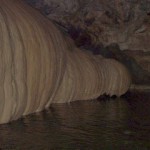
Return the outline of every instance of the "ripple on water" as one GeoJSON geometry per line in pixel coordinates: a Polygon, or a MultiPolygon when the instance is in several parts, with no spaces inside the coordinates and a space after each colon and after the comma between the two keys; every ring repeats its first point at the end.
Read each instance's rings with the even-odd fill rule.
{"type": "Polygon", "coordinates": [[[146,150],[150,149],[150,95],[149,91],[144,93],[133,93],[128,97],[112,99],[85,101],[79,101],[68,104],[53,104],[49,110],[46,110],[40,113],[30,115],[8,124],[0,125],[0,148],[5,150],[6,149],[15,149],[21,150],[25,149],[40,150],[47,150],[52,149],[56,150],[65,149],[82,150],[116,149],[122,150],[124,149],[133,150],[135,149],[146,150]]]}

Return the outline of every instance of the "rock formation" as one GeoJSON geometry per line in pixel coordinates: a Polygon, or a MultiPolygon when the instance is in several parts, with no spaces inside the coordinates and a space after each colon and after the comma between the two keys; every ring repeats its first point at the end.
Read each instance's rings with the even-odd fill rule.
{"type": "Polygon", "coordinates": [[[39,9],[45,15],[56,23],[59,27],[70,35],[74,39],[75,43],[78,47],[85,47],[93,52],[96,48],[97,54],[103,54],[107,57],[113,58],[125,64],[130,71],[133,79],[133,83],[143,85],[150,85],[150,61],[150,41],[149,43],[150,35],[150,0],[87,0],[28,0],[24,0],[33,6],[39,9]],[[115,43],[119,47],[119,51],[113,51],[114,47],[110,47],[115,43]],[[110,53],[114,55],[110,56],[110,53]]]}
{"type": "Polygon", "coordinates": [[[59,103],[70,102],[76,100],[87,100],[96,98],[104,93],[111,96],[115,95],[119,96],[123,94],[128,90],[130,83],[130,76],[126,68],[120,63],[112,59],[106,59],[99,55],[92,55],[91,53],[85,52],[75,47],[71,39],[61,33],[51,22],[36,11],[27,5],[21,0],[0,0],[0,48],[0,114],[0,123],[6,123],[12,120],[16,120],[22,116],[35,112],[37,112],[49,107],[51,103],[59,103]]]}
{"type": "Polygon", "coordinates": [[[150,51],[150,45],[149,41],[150,37],[150,1],[148,0],[106,0],[58,0],[24,0],[31,4],[35,7],[41,10],[43,14],[47,15],[51,19],[56,22],[60,25],[64,27],[75,40],[77,45],[81,45],[86,44],[81,41],[86,39],[94,45],[102,43],[107,46],[113,43],[117,43],[123,51],[125,49],[135,50],[139,50],[150,51]]]}

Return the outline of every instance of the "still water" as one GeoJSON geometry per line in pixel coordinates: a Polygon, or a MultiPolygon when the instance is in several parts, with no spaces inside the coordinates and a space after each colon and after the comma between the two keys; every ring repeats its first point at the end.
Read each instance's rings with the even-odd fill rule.
{"type": "Polygon", "coordinates": [[[126,97],[113,99],[108,98],[88,101],[79,101],[68,104],[61,104],[53,105],[50,109],[37,114],[30,115],[17,121],[4,125],[0,125],[0,148],[3,150],[114,150],[150,150],[150,92],[143,92],[141,93],[132,93],[126,97]]]}

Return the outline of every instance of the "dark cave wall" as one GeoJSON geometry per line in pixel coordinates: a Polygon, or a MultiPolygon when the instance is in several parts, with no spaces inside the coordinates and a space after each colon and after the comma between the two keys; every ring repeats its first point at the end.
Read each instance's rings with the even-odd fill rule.
{"type": "Polygon", "coordinates": [[[100,0],[83,0],[85,1],[77,0],[25,0],[31,5],[41,11],[45,15],[52,20],[64,32],[73,38],[77,46],[91,51],[95,54],[100,54],[106,57],[110,58],[114,58],[118,60],[124,64],[130,70],[134,84],[150,85],[150,41],[149,43],[150,35],[150,0],[100,0]]]}
{"type": "Polygon", "coordinates": [[[77,0],[26,0],[26,1],[42,11],[42,13],[46,15],[51,19],[55,21],[66,29],[75,40],[78,45],[82,45],[87,43],[82,43],[88,39],[92,44],[96,45],[102,42],[105,46],[113,43],[118,43],[122,50],[123,49],[140,50],[149,51],[150,44],[148,40],[150,36],[149,32],[150,30],[150,13],[150,1],[148,0],[106,0],[83,0],[85,1],[77,0]]]}

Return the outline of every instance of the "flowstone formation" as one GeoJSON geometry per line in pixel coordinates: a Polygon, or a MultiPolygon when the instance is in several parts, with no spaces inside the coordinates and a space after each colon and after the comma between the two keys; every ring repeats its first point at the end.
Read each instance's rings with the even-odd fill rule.
{"type": "Polygon", "coordinates": [[[150,87],[150,41],[149,43],[150,35],[150,0],[24,0],[38,9],[46,16],[52,20],[63,30],[71,36],[75,43],[79,47],[83,47],[93,52],[97,51],[96,54],[101,54],[108,58],[113,58],[119,61],[125,65],[129,70],[132,76],[133,83],[137,85],[146,85],[150,87]],[[114,50],[114,44],[117,45],[118,51],[114,50]]]}
{"type": "Polygon", "coordinates": [[[126,92],[130,85],[130,76],[126,68],[120,63],[112,59],[106,59],[99,55],[92,55],[91,53],[85,52],[77,48],[73,43],[70,38],[62,34],[51,22],[29,6],[25,4],[22,0],[0,0],[0,33],[0,69],[1,73],[0,78],[0,123],[6,123],[19,118],[24,115],[40,111],[48,107],[53,103],[63,103],[78,100],[87,100],[96,98],[103,94],[120,96],[126,92]]]}

